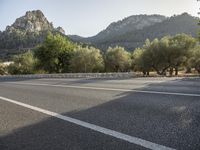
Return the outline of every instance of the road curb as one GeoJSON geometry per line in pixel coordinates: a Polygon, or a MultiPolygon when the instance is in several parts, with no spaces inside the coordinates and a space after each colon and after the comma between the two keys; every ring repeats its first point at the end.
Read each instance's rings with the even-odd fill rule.
{"type": "Polygon", "coordinates": [[[91,78],[100,79],[126,79],[130,78],[135,77],[135,73],[131,72],[125,72],[123,73],[72,73],[56,74],[39,74],[23,75],[10,75],[0,76],[0,79],[31,79],[48,78],[80,78],[93,79],[91,78]]]}

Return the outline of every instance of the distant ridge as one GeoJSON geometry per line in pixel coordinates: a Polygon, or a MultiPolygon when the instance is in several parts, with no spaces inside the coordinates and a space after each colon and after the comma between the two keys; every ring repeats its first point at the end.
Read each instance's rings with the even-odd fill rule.
{"type": "Polygon", "coordinates": [[[152,39],[156,38],[160,38],[166,35],[174,35],[180,33],[184,33],[189,34],[195,37],[196,37],[198,29],[199,28],[197,24],[198,24],[199,18],[195,17],[192,16],[187,13],[184,13],[180,15],[175,15],[169,18],[164,16],[158,15],[136,15],[128,17],[120,21],[112,23],[104,30],[92,37],[87,38],[83,38],[79,36],[73,35],[74,36],[69,36],[72,40],[81,42],[85,43],[89,43],[105,51],[109,46],[115,46],[117,45],[122,46],[129,50],[133,50],[137,47],[142,46],[144,42],[147,38],[152,39]]]}

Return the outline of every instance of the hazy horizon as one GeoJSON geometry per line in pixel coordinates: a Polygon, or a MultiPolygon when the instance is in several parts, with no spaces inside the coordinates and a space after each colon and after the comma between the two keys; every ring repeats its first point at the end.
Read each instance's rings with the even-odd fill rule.
{"type": "Polygon", "coordinates": [[[5,30],[6,26],[14,23],[15,19],[20,17],[24,15],[26,11],[41,10],[50,22],[53,22],[54,26],[56,27],[60,26],[64,28],[66,34],[77,35],[86,37],[95,35],[99,32],[106,28],[110,23],[118,21],[123,19],[132,15],[147,14],[147,15],[156,14],[167,16],[167,17],[181,14],[185,12],[197,17],[197,13],[200,5],[196,0],[178,0],[176,1],[172,0],[164,1],[154,0],[150,1],[146,0],[141,0],[140,2],[131,0],[108,0],[110,1],[102,0],[87,0],[83,1],[77,0],[69,1],[60,0],[59,3],[55,1],[51,0],[43,0],[42,2],[38,0],[0,0],[0,21],[1,19],[0,29],[1,31],[5,30]]]}

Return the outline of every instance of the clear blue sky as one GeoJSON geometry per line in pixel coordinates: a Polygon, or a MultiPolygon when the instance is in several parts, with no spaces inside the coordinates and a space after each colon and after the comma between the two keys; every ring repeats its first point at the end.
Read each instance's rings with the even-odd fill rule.
{"type": "Polygon", "coordinates": [[[54,22],[53,23],[55,27],[60,26],[64,28],[67,34],[75,34],[83,36],[91,36],[96,34],[103,29],[105,29],[111,22],[120,20],[127,16],[139,14],[159,14],[163,15],[170,16],[174,14],[180,14],[184,12],[187,12],[195,16],[196,16],[200,6],[200,2],[197,2],[197,0],[0,0],[0,31],[5,30],[6,25],[11,25],[15,20],[17,18],[25,14],[26,11],[31,10],[35,10],[39,9],[43,11],[43,12],[50,22],[54,22]]]}

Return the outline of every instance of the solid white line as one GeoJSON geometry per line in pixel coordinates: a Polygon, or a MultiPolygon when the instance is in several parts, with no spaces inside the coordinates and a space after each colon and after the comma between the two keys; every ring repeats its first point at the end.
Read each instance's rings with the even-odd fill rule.
{"type": "Polygon", "coordinates": [[[4,82],[7,83],[23,85],[40,86],[44,86],[57,87],[70,88],[83,89],[100,90],[114,91],[125,92],[135,92],[140,93],[155,94],[168,95],[183,96],[196,97],[200,97],[200,94],[185,93],[169,92],[153,91],[142,90],[126,89],[110,88],[97,87],[85,86],[79,86],[63,85],[58,85],[48,84],[42,83],[44,84],[38,83],[30,83],[26,82],[28,83],[16,82],[4,82]]]}
{"type": "Polygon", "coordinates": [[[154,150],[173,150],[175,149],[171,148],[148,141],[144,140],[140,138],[135,137],[125,134],[112,130],[102,127],[92,124],[76,119],[59,114],[54,112],[37,107],[27,104],[13,100],[8,98],[2,97],[0,95],[0,100],[8,102],[33,110],[47,115],[52,116],[71,123],[87,128],[97,132],[103,133],[103,134],[111,136],[116,138],[119,139],[126,141],[133,144],[139,145],[146,148],[154,150]]]}

